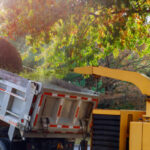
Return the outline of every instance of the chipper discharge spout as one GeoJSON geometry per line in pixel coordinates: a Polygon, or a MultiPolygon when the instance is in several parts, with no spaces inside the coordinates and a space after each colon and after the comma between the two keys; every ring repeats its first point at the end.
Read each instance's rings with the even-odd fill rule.
{"type": "Polygon", "coordinates": [[[149,78],[146,76],[142,74],[135,72],[119,70],[120,69],[112,69],[105,67],[100,67],[102,66],[96,67],[88,66],[90,67],[79,67],[74,69],[74,72],[81,74],[85,74],[92,75],[102,76],[115,79],[125,81],[132,83],[138,87],[142,93],[143,94],[149,96],[150,96],[150,78],[149,78]]]}

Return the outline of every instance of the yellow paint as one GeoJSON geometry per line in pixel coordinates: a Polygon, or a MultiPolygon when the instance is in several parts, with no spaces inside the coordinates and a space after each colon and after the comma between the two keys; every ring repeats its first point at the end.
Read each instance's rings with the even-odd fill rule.
{"type": "Polygon", "coordinates": [[[129,146],[129,150],[150,150],[150,123],[148,122],[131,122],[130,127],[130,138],[129,136],[130,141],[129,146]]]}
{"type": "Polygon", "coordinates": [[[93,114],[97,114],[110,115],[120,115],[120,110],[110,110],[98,109],[94,109],[93,112],[93,114]]]}
{"type": "Polygon", "coordinates": [[[129,150],[142,150],[142,136],[143,132],[142,134],[143,123],[141,122],[131,122],[130,125],[130,130],[129,145],[129,150]]]}
{"type": "Polygon", "coordinates": [[[121,111],[121,115],[120,128],[120,137],[119,142],[120,140],[119,150],[126,150],[126,143],[127,141],[126,140],[128,136],[128,130],[127,132],[128,128],[128,116],[129,112],[127,111],[121,111]]]}
{"type": "Polygon", "coordinates": [[[146,98],[146,116],[150,117],[150,98],[146,98]]]}
{"type": "Polygon", "coordinates": [[[121,116],[120,131],[120,141],[119,150],[126,150],[127,137],[129,137],[130,123],[132,121],[137,121],[142,118],[143,115],[145,115],[145,112],[141,111],[131,110],[121,110],[121,116]]]}
{"type": "Polygon", "coordinates": [[[143,139],[142,146],[142,150],[150,150],[150,123],[148,122],[149,123],[145,122],[143,124],[143,139]]]}
{"type": "Polygon", "coordinates": [[[125,71],[117,69],[112,69],[104,67],[94,67],[91,66],[87,67],[82,67],[76,68],[75,67],[74,72],[82,74],[90,74],[107,77],[119,80],[126,81],[132,83],[138,87],[141,91],[143,94],[148,95],[150,96],[150,78],[149,78],[142,74],[134,72],[129,71],[125,71]]]}

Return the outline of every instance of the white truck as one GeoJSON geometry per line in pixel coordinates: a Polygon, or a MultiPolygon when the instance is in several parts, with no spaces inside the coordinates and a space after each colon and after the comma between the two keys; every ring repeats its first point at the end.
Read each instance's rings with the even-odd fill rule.
{"type": "Polygon", "coordinates": [[[91,118],[92,116],[92,110],[97,107],[98,103],[98,95],[93,92],[89,90],[74,91],[67,89],[51,84],[45,87],[42,83],[38,82],[31,81],[4,70],[0,70],[0,150],[55,150],[59,149],[64,150],[73,150],[74,144],[74,139],[84,137],[90,133],[91,118]]]}

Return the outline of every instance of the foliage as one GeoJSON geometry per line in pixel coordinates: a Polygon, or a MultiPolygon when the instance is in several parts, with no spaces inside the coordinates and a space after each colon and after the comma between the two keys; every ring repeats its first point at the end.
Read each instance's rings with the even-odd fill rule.
{"type": "Polygon", "coordinates": [[[105,92],[105,89],[100,87],[102,87],[102,82],[101,80],[97,81],[99,80],[92,78],[94,77],[86,78],[85,78],[81,75],[74,73],[70,73],[66,75],[64,79],[66,81],[70,82],[75,85],[78,86],[85,88],[91,89],[92,90],[96,92],[103,93],[105,92]]]}
{"type": "MultiPolygon", "coordinates": [[[[132,52],[128,50],[124,50],[126,51],[120,51],[119,56],[116,58],[114,58],[113,54],[106,56],[106,59],[99,62],[101,66],[105,66],[110,68],[114,68],[123,70],[127,70],[137,72],[143,73],[148,76],[150,75],[150,58],[149,56],[139,57],[138,54],[132,52]]],[[[100,80],[102,80],[103,84],[101,88],[105,88],[106,92],[115,91],[116,93],[115,89],[121,84],[124,84],[121,82],[120,84],[120,81],[109,78],[101,77],[100,80]]],[[[127,85],[130,86],[130,84],[127,85]]]]}
{"type": "Polygon", "coordinates": [[[120,0],[116,1],[110,0],[107,2],[103,0],[66,0],[68,1],[60,0],[35,0],[37,1],[29,0],[10,0],[5,0],[3,3],[5,9],[1,13],[1,22],[3,22],[1,29],[3,36],[8,36],[14,39],[19,37],[26,36],[26,43],[28,47],[27,51],[22,55],[24,60],[30,59],[36,62],[33,66],[36,70],[34,74],[39,74],[40,72],[42,76],[49,78],[52,74],[61,78],[75,67],[78,66],[85,66],[89,65],[98,66],[104,59],[104,61],[113,54],[114,60],[119,56],[121,51],[127,50],[131,51],[130,55],[136,53],[141,57],[143,57],[150,54],[150,34],[149,32],[150,26],[147,22],[147,17],[150,12],[150,4],[149,0],[126,0],[124,1],[120,0]]]}
{"type": "Polygon", "coordinates": [[[129,85],[126,83],[122,83],[118,88],[118,93],[117,91],[109,92],[100,95],[100,99],[99,108],[116,109],[127,109],[131,110],[132,109],[141,110],[145,110],[145,98],[147,98],[143,95],[141,93],[138,89],[138,88],[133,85],[129,85]]]}

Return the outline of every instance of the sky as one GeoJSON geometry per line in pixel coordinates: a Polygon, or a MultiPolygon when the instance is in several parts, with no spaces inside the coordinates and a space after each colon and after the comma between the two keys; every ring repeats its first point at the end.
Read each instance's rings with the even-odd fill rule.
{"type": "Polygon", "coordinates": [[[148,17],[147,18],[147,22],[150,23],[150,16],[148,17]]]}

